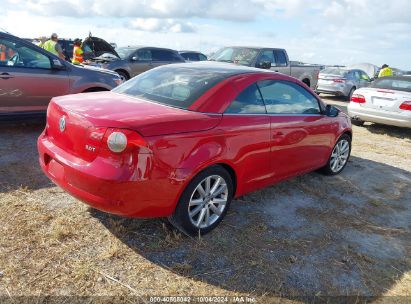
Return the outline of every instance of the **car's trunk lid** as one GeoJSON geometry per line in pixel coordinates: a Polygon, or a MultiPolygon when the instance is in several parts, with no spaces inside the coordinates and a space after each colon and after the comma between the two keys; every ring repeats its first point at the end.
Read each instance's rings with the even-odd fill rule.
{"type": "Polygon", "coordinates": [[[345,82],[346,80],[346,74],[336,75],[338,74],[324,74],[320,73],[318,77],[318,84],[331,85],[345,82]]]}
{"type": "MultiPolygon", "coordinates": [[[[222,114],[208,114],[190,111],[172,107],[112,92],[97,92],[95,93],[86,93],[53,98],[49,110],[49,114],[53,128],[58,130],[58,119],[64,115],[68,116],[67,123],[68,121],[67,129],[71,126],[70,122],[73,118],[73,131],[68,131],[67,136],[85,136],[87,132],[83,129],[106,127],[130,129],[138,132],[144,136],[155,136],[169,134],[173,134],[204,131],[214,128],[221,121],[222,114]]],[[[75,145],[84,145],[86,142],[79,142],[75,145]]],[[[59,131],[53,131],[58,134],[59,131]]]]}
{"type": "Polygon", "coordinates": [[[411,93],[409,92],[375,88],[363,88],[358,93],[364,96],[367,102],[360,104],[363,108],[370,108],[384,111],[397,112],[401,112],[400,105],[405,101],[411,101],[411,93]]]}
{"type": "Polygon", "coordinates": [[[52,141],[55,145],[77,157],[87,161],[91,161],[95,159],[99,151],[106,128],[96,128],[90,120],[80,114],[68,110],[54,102],[51,102],[47,112],[47,118],[46,133],[50,141],[52,141]]]}

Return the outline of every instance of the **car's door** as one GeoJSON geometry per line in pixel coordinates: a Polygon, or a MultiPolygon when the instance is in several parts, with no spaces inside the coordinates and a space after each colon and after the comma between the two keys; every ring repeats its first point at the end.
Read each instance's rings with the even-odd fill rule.
{"type": "Polygon", "coordinates": [[[330,123],[330,119],[322,113],[318,99],[306,89],[295,82],[280,80],[266,80],[258,82],[258,85],[265,103],[270,120],[271,126],[271,166],[277,180],[282,179],[323,166],[326,162],[329,156],[331,143],[333,139],[333,130],[334,126],[330,123]]]}
{"type": "Polygon", "coordinates": [[[228,158],[234,160],[237,168],[238,181],[242,181],[242,190],[247,191],[251,191],[264,186],[272,179],[272,175],[270,167],[270,119],[266,113],[266,110],[257,86],[255,83],[246,88],[240,93],[226,110],[223,116],[223,119],[219,126],[224,132],[224,136],[228,150],[228,158]]]}
{"type": "Polygon", "coordinates": [[[61,61],[55,57],[50,56],[44,51],[33,45],[7,37],[0,37],[0,44],[6,45],[9,50],[9,57],[4,61],[0,61],[0,112],[6,113],[19,112],[29,112],[44,111],[52,97],[62,95],[68,94],[70,85],[67,70],[63,64],[59,62],[60,69],[53,69],[52,60],[61,61]]]}
{"type": "Polygon", "coordinates": [[[363,86],[361,82],[361,75],[359,70],[353,70],[352,73],[355,84],[355,87],[358,88],[359,88],[363,86]]]}
{"type": "Polygon", "coordinates": [[[130,57],[130,65],[131,77],[133,77],[142,73],[154,67],[151,49],[147,48],[141,48],[134,52],[130,57]]]}

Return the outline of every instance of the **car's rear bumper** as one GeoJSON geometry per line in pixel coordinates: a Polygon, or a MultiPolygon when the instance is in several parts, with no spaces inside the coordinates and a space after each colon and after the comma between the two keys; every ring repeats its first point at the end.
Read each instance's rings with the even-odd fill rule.
{"type": "Polygon", "coordinates": [[[411,128],[411,111],[409,115],[402,113],[398,113],[387,111],[375,109],[365,108],[358,104],[350,103],[348,106],[348,113],[351,119],[362,121],[395,126],[411,128]]]}
{"type": "Polygon", "coordinates": [[[51,142],[43,133],[38,140],[39,162],[43,171],[52,181],[78,199],[99,210],[128,217],[164,217],[172,214],[184,184],[184,179],[173,180],[168,172],[157,172],[153,164],[152,155],[148,154],[139,158],[137,167],[131,170],[129,165],[113,168],[113,164],[104,159],[97,157],[93,162],[86,162],[66,152],[51,142]]]}
{"type": "Polygon", "coordinates": [[[334,95],[339,96],[347,96],[349,93],[349,89],[347,92],[347,88],[344,86],[327,86],[319,84],[316,88],[315,91],[318,93],[322,93],[334,95]]]}

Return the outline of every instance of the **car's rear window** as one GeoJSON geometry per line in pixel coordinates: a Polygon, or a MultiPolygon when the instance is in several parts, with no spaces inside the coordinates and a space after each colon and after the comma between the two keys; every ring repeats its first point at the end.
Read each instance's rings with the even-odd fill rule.
{"type": "Polygon", "coordinates": [[[115,92],[141,98],[176,107],[186,109],[190,107],[199,97],[226,77],[225,73],[219,72],[215,70],[198,69],[187,67],[177,67],[170,65],[150,70],[137,76],[126,82],[113,90],[115,92]]]}
{"type": "Polygon", "coordinates": [[[397,90],[402,91],[411,92],[411,79],[398,79],[386,77],[375,80],[370,86],[370,87],[384,89],[397,90]]]}
{"type": "Polygon", "coordinates": [[[332,68],[327,68],[323,70],[322,69],[321,74],[328,74],[333,75],[344,76],[346,75],[348,71],[347,70],[332,68]]]}

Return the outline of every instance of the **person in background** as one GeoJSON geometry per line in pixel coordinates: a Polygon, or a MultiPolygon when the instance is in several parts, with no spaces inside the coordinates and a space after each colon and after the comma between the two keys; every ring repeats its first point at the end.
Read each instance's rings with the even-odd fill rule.
{"type": "Polygon", "coordinates": [[[65,56],[64,56],[62,48],[58,42],[58,37],[56,33],[53,33],[50,38],[50,39],[44,42],[45,43],[40,43],[40,45],[39,46],[48,51],[60,57],[60,58],[65,60],[65,56]]]}
{"type": "Polygon", "coordinates": [[[384,77],[391,76],[393,75],[392,70],[387,64],[383,64],[381,69],[378,75],[378,78],[384,77]]]}
{"type": "Polygon", "coordinates": [[[82,45],[82,40],[78,38],[77,37],[74,41],[73,55],[72,62],[72,63],[77,65],[83,63],[84,59],[83,58],[83,54],[84,52],[81,47],[82,45]]]}

